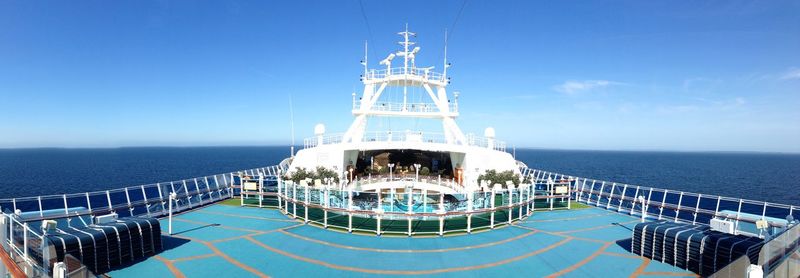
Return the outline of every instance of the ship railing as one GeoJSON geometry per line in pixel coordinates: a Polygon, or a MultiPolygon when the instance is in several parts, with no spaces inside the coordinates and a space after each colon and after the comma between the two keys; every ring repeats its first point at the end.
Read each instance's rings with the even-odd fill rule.
{"type": "Polygon", "coordinates": [[[407,67],[409,68],[401,67],[394,67],[396,68],[384,69],[370,69],[364,77],[364,80],[372,80],[381,79],[392,76],[401,76],[405,75],[410,76],[417,76],[421,77],[426,80],[442,82],[446,81],[442,73],[432,71],[432,70],[425,68],[407,67]]]}
{"type": "Polygon", "coordinates": [[[361,177],[357,177],[347,185],[359,188],[363,185],[367,185],[374,184],[392,182],[404,182],[411,186],[418,184],[423,185],[428,184],[432,184],[449,188],[460,193],[465,193],[465,187],[457,182],[452,178],[445,178],[443,179],[439,176],[425,175],[421,175],[417,178],[414,173],[409,173],[405,174],[396,174],[392,175],[386,174],[374,174],[361,177]]]}
{"type": "MultiPolygon", "coordinates": [[[[447,139],[443,133],[414,131],[370,131],[365,133],[362,142],[409,142],[434,143],[447,144],[447,139]]],[[[506,150],[506,143],[503,141],[477,136],[473,134],[466,134],[467,145],[492,149],[505,152],[506,150]]],[[[343,134],[327,134],[323,136],[304,138],[304,148],[310,148],[319,146],[320,140],[323,145],[343,143],[343,134]]]]}
{"type": "MultiPolygon", "coordinates": [[[[424,102],[416,103],[390,102],[378,102],[369,107],[370,111],[393,112],[405,112],[428,113],[438,113],[439,109],[437,105],[433,103],[428,103],[424,102]]],[[[448,112],[453,113],[458,113],[458,107],[457,103],[450,103],[448,106],[448,112]]],[[[361,102],[353,102],[353,111],[360,110],[362,107],[361,102]]]]}
{"type": "Polygon", "coordinates": [[[485,229],[491,229],[503,225],[509,225],[526,218],[535,210],[546,210],[569,209],[571,205],[570,192],[566,191],[562,194],[543,192],[534,184],[522,184],[486,191],[457,192],[452,194],[416,189],[402,192],[387,190],[379,192],[360,190],[351,183],[343,182],[336,184],[328,182],[319,183],[297,182],[278,180],[278,209],[289,215],[301,220],[328,228],[377,234],[418,235],[441,235],[453,233],[465,233],[485,229]]]}
{"type": "Polygon", "coordinates": [[[53,260],[46,260],[46,246],[41,246],[43,232],[40,224],[45,220],[54,220],[70,226],[92,223],[91,217],[115,213],[118,217],[135,216],[164,217],[169,213],[170,194],[174,193],[172,212],[180,212],[228,199],[241,192],[241,183],[244,178],[255,176],[268,176],[277,177],[287,167],[276,165],[175,181],[150,184],[100,191],[16,198],[0,199],[1,225],[0,240],[3,248],[1,256],[6,255],[16,262],[20,262],[20,268],[29,276],[47,276],[52,268],[53,260]]]}
{"type": "Polygon", "coordinates": [[[798,206],[713,195],[688,192],[611,182],[522,167],[521,169],[524,179],[539,183],[560,182],[569,184],[572,190],[572,196],[576,201],[616,212],[639,216],[644,220],[667,220],[698,225],[710,225],[712,218],[733,222],[734,233],[765,238],[765,243],[760,252],[758,262],[752,262],[748,259],[739,259],[721,271],[734,272],[741,276],[751,263],[757,263],[769,277],[797,277],[800,272],[800,227],[798,223],[800,212],[798,206]]]}
{"type": "Polygon", "coordinates": [[[780,234],[766,242],[761,248],[757,261],[751,261],[750,256],[743,256],[733,261],[722,269],[714,273],[714,277],[744,277],[744,274],[752,271],[751,267],[754,265],[760,266],[764,277],[800,277],[800,225],[794,224],[792,226],[780,234]]]}
{"type": "Polygon", "coordinates": [[[478,136],[473,134],[466,134],[468,145],[489,148],[496,150],[506,152],[506,143],[503,141],[496,140],[492,138],[478,136]]]}
{"type": "Polygon", "coordinates": [[[49,273],[44,260],[49,257],[43,254],[43,250],[48,250],[49,246],[42,246],[43,242],[47,244],[40,233],[35,231],[28,222],[23,222],[17,219],[10,214],[4,213],[0,215],[0,250],[0,268],[5,267],[12,277],[48,277],[49,273]]]}
{"type": "Polygon", "coordinates": [[[769,275],[765,277],[800,277],[800,225],[794,224],[792,227],[771,239],[763,246],[759,255],[758,265],[762,266],[764,273],[769,275]]]}
{"type": "Polygon", "coordinates": [[[607,209],[637,215],[644,213],[647,217],[655,219],[664,219],[695,224],[709,224],[712,218],[723,218],[735,222],[740,233],[759,235],[760,231],[753,225],[756,221],[765,220],[771,228],[769,232],[774,234],[783,230],[788,224],[787,218],[790,214],[794,220],[800,218],[800,212],[796,206],[783,204],[720,196],[711,194],[704,194],[634,185],[599,180],[528,168],[520,169],[524,178],[538,182],[557,181],[568,181],[574,193],[574,198],[580,202],[607,209]]]}

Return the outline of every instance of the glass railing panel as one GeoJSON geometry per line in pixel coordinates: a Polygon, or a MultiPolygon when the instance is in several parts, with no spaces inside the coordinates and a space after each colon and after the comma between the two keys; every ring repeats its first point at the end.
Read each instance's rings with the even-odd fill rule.
{"type": "MultiPolygon", "coordinates": [[[[778,235],[763,246],[759,254],[759,259],[758,263],[763,267],[765,273],[770,274],[775,271],[783,271],[788,270],[789,264],[796,263],[796,258],[793,257],[800,247],[800,225],[796,224],[784,232],[778,235]]],[[[783,277],[779,273],[775,273],[775,277],[783,277]]],[[[788,277],[792,277],[797,275],[785,276],[788,277]]]]}
{"type": "Polygon", "coordinates": [[[664,194],[663,192],[654,190],[648,190],[646,197],[647,201],[646,202],[646,210],[649,217],[654,218],[658,218],[659,212],[660,203],[664,194]]]}
{"type": "Polygon", "coordinates": [[[695,210],[698,204],[699,199],[697,195],[684,193],[682,198],[678,204],[680,206],[681,210],[678,211],[678,218],[683,221],[690,223],[694,220],[695,210]]]}
{"type": "Polygon", "coordinates": [[[65,206],[64,199],[62,195],[56,196],[45,196],[41,197],[41,205],[43,213],[46,217],[61,217],[66,216],[65,206]]]}
{"type": "Polygon", "coordinates": [[[309,188],[309,203],[316,205],[323,205],[321,200],[325,199],[320,195],[323,194],[323,191],[318,189],[313,188],[309,188]]]}
{"type": "Polygon", "coordinates": [[[378,197],[377,193],[358,192],[354,192],[353,203],[354,209],[368,211],[372,211],[378,208],[378,197]]]}
{"type": "Polygon", "coordinates": [[[466,212],[468,209],[469,202],[467,194],[452,194],[453,199],[451,205],[450,203],[451,209],[450,207],[449,211],[466,212]]]}
{"type": "Polygon", "coordinates": [[[331,202],[330,206],[337,208],[343,209],[347,209],[348,208],[349,196],[347,192],[348,191],[344,191],[338,190],[337,191],[333,191],[334,194],[332,194],[331,202]]]}

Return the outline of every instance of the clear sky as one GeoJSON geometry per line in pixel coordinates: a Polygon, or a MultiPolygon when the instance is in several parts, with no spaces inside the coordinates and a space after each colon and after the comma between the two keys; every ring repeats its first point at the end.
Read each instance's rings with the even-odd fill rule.
{"type": "Polygon", "coordinates": [[[461,91],[461,128],[480,135],[485,127],[494,126],[498,137],[517,147],[620,150],[684,150],[800,152],[800,2],[796,1],[445,1],[136,1],[0,1],[0,144],[1,148],[235,145],[282,145],[290,143],[289,98],[293,99],[297,143],[312,135],[314,123],[325,123],[329,132],[344,132],[351,121],[351,92],[363,90],[359,80],[364,40],[370,41],[370,66],[397,49],[398,33],[407,22],[422,48],[417,65],[433,65],[441,71],[445,29],[449,29],[450,91],[461,91]]]}

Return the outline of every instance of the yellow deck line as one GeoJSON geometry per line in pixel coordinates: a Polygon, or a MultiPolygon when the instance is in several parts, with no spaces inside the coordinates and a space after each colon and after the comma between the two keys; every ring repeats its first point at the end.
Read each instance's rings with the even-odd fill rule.
{"type": "Polygon", "coordinates": [[[545,252],[562,245],[572,240],[568,238],[529,253],[496,262],[472,266],[437,269],[425,270],[383,270],[354,267],[345,266],[326,262],[297,255],[272,247],[250,237],[246,237],[246,239],[267,250],[292,258],[314,264],[330,268],[341,270],[374,274],[393,275],[413,275],[430,274],[456,272],[462,271],[473,270],[497,266],[509,263],[523,259],[545,252]]]}
{"type": "Polygon", "coordinates": [[[346,249],[353,250],[389,253],[432,253],[456,251],[475,249],[487,247],[506,243],[524,238],[539,232],[537,231],[533,231],[510,238],[499,241],[480,244],[476,245],[438,249],[383,249],[360,247],[339,244],[315,239],[310,238],[283,230],[278,231],[278,232],[303,240],[317,243],[329,246],[346,249]]]}
{"type": "Polygon", "coordinates": [[[206,258],[213,257],[217,256],[217,254],[211,253],[207,254],[199,255],[178,258],[169,260],[174,263],[177,262],[189,261],[191,260],[202,259],[206,258]]]}
{"type": "Polygon", "coordinates": [[[602,255],[605,255],[614,256],[627,258],[638,259],[642,259],[643,257],[636,255],[632,254],[628,254],[612,252],[602,252],[602,255]]]}
{"type": "Polygon", "coordinates": [[[173,220],[183,222],[195,224],[206,225],[216,225],[211,227],[218,227],[224,229],[239,231],[254,233],[261,232],[260,230],[255,230],[224,225],[216,223],[212,223],[199,221],[183,219],[178,218],[174,218],[173,220]]]}
{"type": "Polygon", "coordinates": [[[186,276],[176,267],[175,266],[172,261],[166,259],[158,255],[157,254],[154,258],[159,261],[160,261],[165,264],[171,273],[177,278],[185,278],[186,276]]]}
{"type": "Polygon", "coordinates": [[[602,254],[607,248],[614,243],[608,242],[603,245],[594,252],[582,260],[570,266],[550,275],[546,276],[547,278],[557,277],[573,271],[588,263],[593,260],[598,256],[602,254]]]}
{"type": "Polygon", "coordinates": [[[699,275],[692,273],[688,273],[668,272],[643,272],[638,275],[644,275],[663,276],[667,276],[686,277],[700,277],[699,275]]]}
{"type": "Polygon", "coordinates": [[[175,237],[181,238],[189,240],[193,240],[205,245],[209,248],[217,255],[221,257],[232,264],[256,275],[263,278],[268,278],[269,276],[257,270],[234,259],[228,255],[217,248],[213,243],[193,238],[189,237],[180,236],[172,235],[175,237]]]}
{"type": "Polygon", "coordinates": [[[652,261],[648,258],[642,257],[643,260],[641,264],[637,268],[629,277],[632,278],[638,277],[638,276],[642,274],[642,273],[650,263],[652,261]]]}
{"type": "Polygon", "coordinates": [[[226,238],[218,239],[210,241],[212,243],[217,243],[230,241],[239,239],[243,239],[244,237],[251,236],[256,236],[275,232],[279,231],[283,231],[286,229],[302,226],[304,224],[296,224],[298,225],[294,225],[286,227],[270,230],[263,231],[237,236],[226,238]]]}
{"type": "Polygon", "coordinates": [[[630,221],[624,222],[592,227],[586,228],[573,230],[563,231],[554,232],[554,233],[559,234],[564,234],[580,232],[595,230],[609,228],[618,226],[622,224],[628,224],[638,222],[641,220],[632,220],[630,221]]]}
{"type": "Polygon", "coordinates": [[[511,226],[532,231],[537,231],[541,233],[567,238],[584,241],[594,242],[603,244],[611,242],[616,242],[614,241],[604,241],[604,240],[588,238],[572,236],[573,235],[562,234],[555,232],[546,231],[524,226],[514,225],[511,226]]]}
{"type": "Polygon", "coordinates": [[[226,213],[218,212],[204,211],[200,210],[196,212],[207,214],[218,215],[232,217],[250,219],[254,219],[270,221],[289,222],[299,222],[295,220],[285,219],[279,219],[263,217],[254,216],[240,215],[226,213]]]}
{"type": "Polygon", "coordinates": [[[607,213],[603,213],[593,214],[575,217],[563,218],[543,219],[541,220],[529,219],[523,222],[541,223],[544,222],[568,221],[571,220],[577,220],[602,216],[617,214],[618,213],[611,212],[607,213]]]}

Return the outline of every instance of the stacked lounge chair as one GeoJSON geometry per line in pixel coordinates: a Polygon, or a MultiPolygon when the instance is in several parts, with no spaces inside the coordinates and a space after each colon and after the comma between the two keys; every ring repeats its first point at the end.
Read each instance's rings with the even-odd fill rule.
{"type": "Polygon", "coordinates": [[[55,260],[51,260],[51,264],[56,261],[64,261],[66,254],[77,258],[93,272],[98,274],[105,273],[117,267],[131,263],[156,254],[162,250],[161,233],[160,224],[156,218],[144,218],[128,217],[101,224],[93,224],[83,227],[66,227],[46,234],[44,239],[50,243],[55,254],[55,260]]]}
{"type": "Polygon", "coordinates": [[[635,254],[692,271],[706,277],[714,273],[740,257],[745,255],[749,257],[751,261],[757,261],[760,250],[763,245],[763,240],[756,237],[729,234],[711,230],[706,226],[695,225],[661,221],[639,223],[634,227],[631,250],[635,254]]]}

